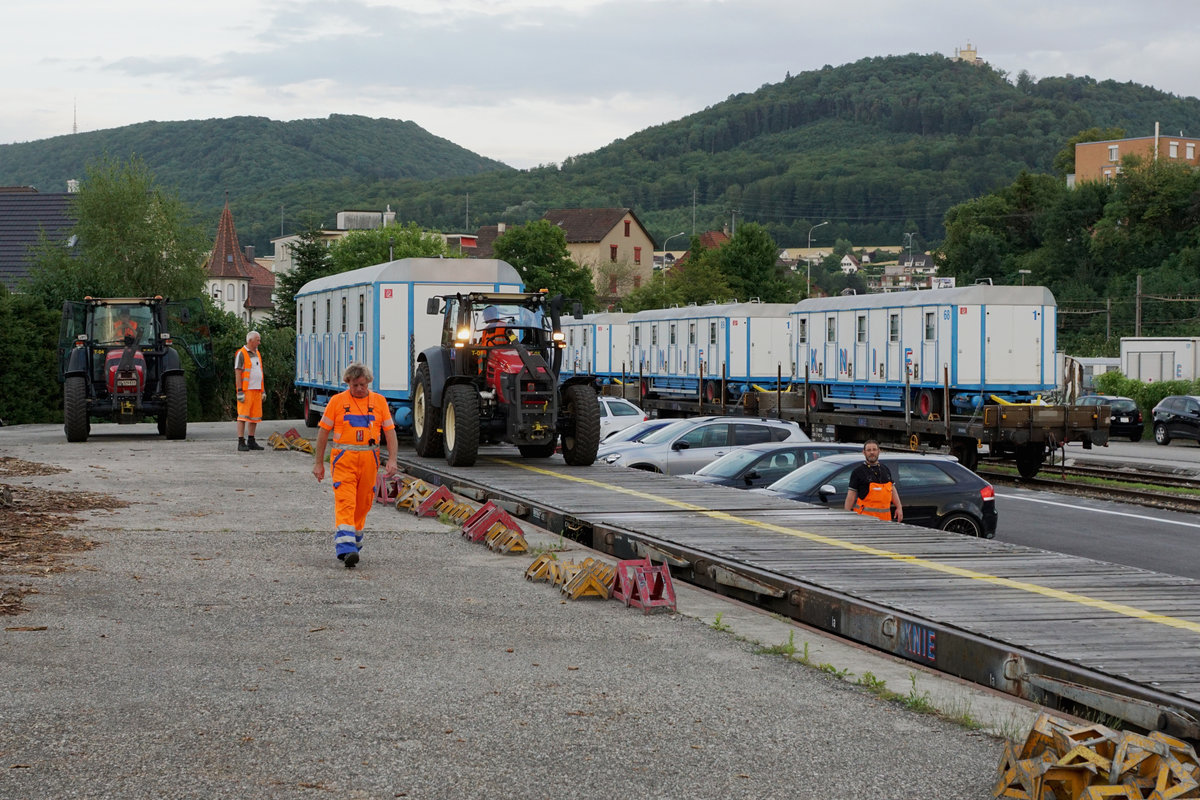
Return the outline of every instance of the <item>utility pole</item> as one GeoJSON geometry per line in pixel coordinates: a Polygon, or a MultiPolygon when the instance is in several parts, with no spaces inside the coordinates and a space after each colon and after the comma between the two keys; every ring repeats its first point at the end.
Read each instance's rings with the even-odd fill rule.
{"type": "Polygon", "coordinates": [[[1135,337],[1141,337],[1142,308],[1142,275],[1139,273],[1136,280],[1135,303],[1135,337]]]}

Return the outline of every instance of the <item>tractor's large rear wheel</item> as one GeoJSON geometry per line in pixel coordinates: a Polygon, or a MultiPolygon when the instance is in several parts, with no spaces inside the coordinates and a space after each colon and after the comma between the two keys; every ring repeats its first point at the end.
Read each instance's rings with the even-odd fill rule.
{"type": "Polygon", "coordinates": [[[451,386],[445,391],[445,415],[443,425],[443,436],[447,463],[451,466],[458,467],[473,466],[477,460],[480,430],[480,407],[478,394],[473,386],[460,384],[451,386]]]}
{"type": "Polygon", "coordinates": [[[164,432],[167,439],[181,440],[186,438],[187,422],[187,393],[185,376],[181,374],[172,374],[164,377],[164,384],[166,400],[166,406],[164,432]]]}
{"type": "Polygon", "coordinates": [[[574,384],[566,387],[564,394],[564,410],[571,423],[565,427],[572,433],[563,432],[562,441],[562,451],[565,462],[572,466],[588,466],[595,462],[600,440],[600,409],[596,393],[592,387],[584,384],[574,384]]]}
{"type": "Polygon", "coordinates": [[[86,378],[82,376],[70,376],[65,378],[64,387],[64,428],[68,442],[83,442],[87,440],[89,431],[86,389],[86,378]]]}
{"type": "Polygon", "coordinates": [[[440,409],[432,404],[432,384],[428,365],[422,362],[417,369],[413,385],[413,419],[414,447],[419,457],[436,458],[443,456],[443,435],[438,429],[440,409]]]}

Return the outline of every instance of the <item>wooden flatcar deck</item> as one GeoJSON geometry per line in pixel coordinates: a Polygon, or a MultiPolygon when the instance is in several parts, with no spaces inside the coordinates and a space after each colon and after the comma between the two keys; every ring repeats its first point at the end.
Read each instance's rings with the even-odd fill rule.
{"type": "Polygon", "coordinates": [[[1164,729],[1189,738],[1200,738],[1200,583],[1194,580],[988,540],[981,540],[924,528],[883,523],[847,513],[678,478],[599,464],[586,468],[568,468],[559,460],[523,460],[508,448],[485,449],[475,467],[454,470],[438,459],[401,458],[406,471],[431,482],[468,487],[530,507],[530,521],[623,559],[645,555],[670,563],[673,575],[922,664],[1038,702],[1065,698],[1146,728],[1164,729]]]}

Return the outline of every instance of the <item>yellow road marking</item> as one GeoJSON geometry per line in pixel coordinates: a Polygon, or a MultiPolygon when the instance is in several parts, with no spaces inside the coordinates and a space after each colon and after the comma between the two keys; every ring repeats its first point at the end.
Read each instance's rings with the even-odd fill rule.
{"type": "Polygon", "coordinates": [[[1128,605],[1095,598],[1080,594],[998,576],[830,537],[772,523],[748,519],[731,514],[637,490],[607,484],[593,479],[564,474],[505,459],[495,459],[500,463],[559,479],[583,484],[656,502],[683,510],[693,511],[714,519],[741,524],[863,554],[892,560],[946,574],[1030,593],[1200,634],[1200,623],[1189,621],[1151,612],[1128,605]]]}

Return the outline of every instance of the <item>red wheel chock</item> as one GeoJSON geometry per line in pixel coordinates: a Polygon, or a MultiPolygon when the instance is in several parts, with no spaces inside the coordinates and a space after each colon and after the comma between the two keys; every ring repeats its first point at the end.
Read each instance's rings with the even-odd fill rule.
{"type": "Polygon", "coordinates": [[[618,561],[616,572],[612,579],[611,597],[622,601],[625,605],[640,608],[646,613],[655,608],[661,608],[673,611],[677,610],[675,595],[668,564],[655,565],[647,558],[618,561]]]}
{"type": "Polygon", "coordinates": [[[383,473],[378,474],[375,486],[375,503],[394,504],[398,498],[399,492],[399,486],[396,476],[389,477],[383,473]]]}
{"type": "Polygon", "coordinates": [[[518,553],[527,552],[528,547],[521,528],[508,512],[490,500],[476,511],[463,523],[462,535],[473,542],[485,542],[490,549],[504,553],[518,553]]]}

